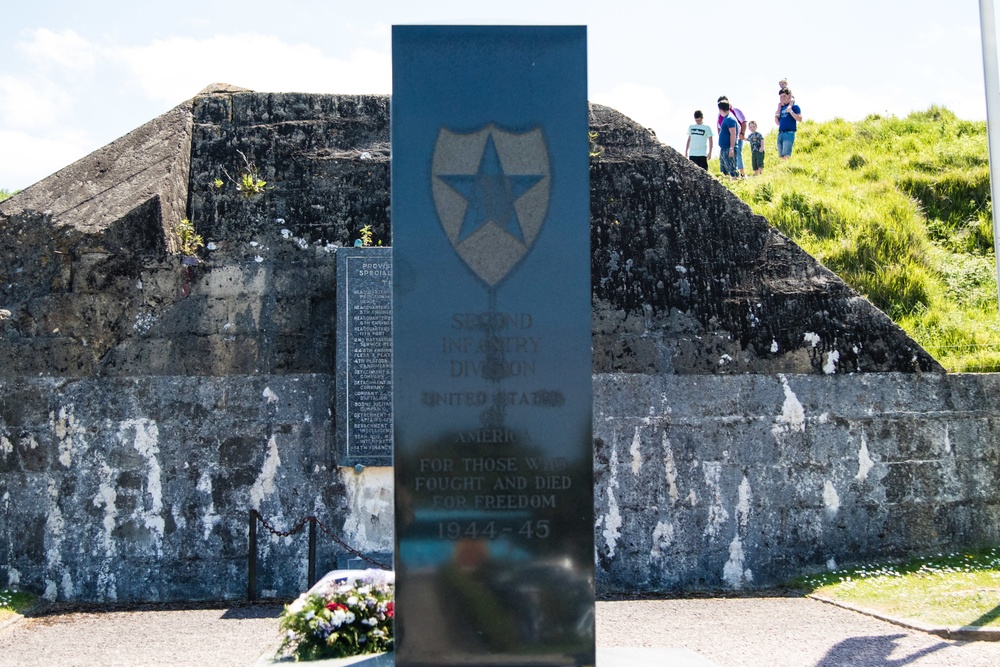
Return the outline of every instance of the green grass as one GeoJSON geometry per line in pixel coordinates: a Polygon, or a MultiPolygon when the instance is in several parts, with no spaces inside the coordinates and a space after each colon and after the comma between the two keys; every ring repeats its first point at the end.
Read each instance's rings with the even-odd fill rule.
{"type": "Polygon", "coordinates": [[[910,619],[937,626],[975,626],[1000,628],[1000,549],[993,548],[914,559],[902,564],[872,566],[834,571],[797,579],[794,585],[816,595],[902,619],[910,619]]]}
{"type": "Polygon", "coordinates": [[[0,593],[0,624],[17,614],[20,613],[34,602],[36,598],[32,594],[24,592],[8,590],[2,590],[0,593]]]}
{"type": "Polygon", "coordinates": [[[872,115],[860,121],[805,122],[800,125],[791,160],[777,159],[774,130],[766,138],[766,163],[762,176],[724,183],[744,201],[894,319],[950,371],[1000,371],[1000,319],[998,315],[985,121],[963,121],[946,109],[935,106],[902,118],[872,115]]]}
{"type": "Polygon", "coordinates": [[[2,201],[8,198],[14,194],[15,194],[15,192],[11,192],[5,189],[0,189],[0,201],[2,201]]]}

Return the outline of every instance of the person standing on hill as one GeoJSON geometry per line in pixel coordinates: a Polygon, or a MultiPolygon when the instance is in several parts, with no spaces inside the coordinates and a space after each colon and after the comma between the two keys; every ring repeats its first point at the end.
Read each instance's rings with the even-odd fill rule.
{"type": "MultiPolygon", "coordinates": [[[[736,165],[740,176],[745,175],[742,154],[742,150],[747,124],[746,118],[742,111],[730,104],[730,112],[736,121],[738,138],[735,150],[736,160],[736,165]]],[[[721,128],[724,117],[720,112],[717,122],[717,128],[719,129],[721,138],[721,128]]],[[[720,96],[717,102],[729,101],[726,96],[720,96]]]]}
{"type": "Polygon", "coordinates": [[[787,160],[791,155],[797,129],[797,122],[802,122],[802,117],[800,107],[794,103],[791,92],[788,88],[784,88],[779,91],[779,105],[775,115],[775,122],[778,127],[778,137],[777,142],[778,154],[781,159],[787,160]]]}
{"type": "Polygon", "coordinates": [[[720,170],[722,174],[733,178],[738,178],[739,174],[736,164],[735,152],[738,141],[737,129],[739,125],[736,120],[730,112],[730,103],[724,100],[718,103],[720,115],[723,119],[720,125],[719,135],[720,163],[720,170]]]}
{"type": "Polygon", "coordinates": [[[713,146],[713,132],[710,127],[703,122],[703,113],[697,109],[694,113],[695,124],[689,125],[687,143],[685,149],[685,157],[690,157],[690,160],[704,169],[708,170],[708,162],[711,158],[713,146]]]}
{"type": "Polygon", "coordinates": [[[763,136],[758,130],[756,121],[751,120],[748,125],[750,133],[747,138],[751,148],[752,166],[754,175],[758,175],[762,173],[764,162],[764,157],[763,136]]]}

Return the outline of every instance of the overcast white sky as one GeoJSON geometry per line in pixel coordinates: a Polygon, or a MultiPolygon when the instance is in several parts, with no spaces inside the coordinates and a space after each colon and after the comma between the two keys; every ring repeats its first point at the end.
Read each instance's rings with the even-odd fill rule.
{"type": "Polygon", "coordinates": [[[861,118],[871,113],[902,115],[940,103],[966,119],[986,118],[978,4],[977,0],[826,0],[663,1],[615,0],[511,0],[501,3],[442,0],[211,1],[136,2],[39,0],[9,4],[0,15],[0,189],[22,189],[186,100],[211,82],[225,82],[267,92],[390,93],[390,28],[392,24],[577,24],[588,25],[590,101],[612,106],[656,132],[661,141],[683,150],[692,111],[700,107],[710,118],[718,96],[724,94],[768,130],[776,103],[777,80],[786,76],[806,119],[861,118]]]}

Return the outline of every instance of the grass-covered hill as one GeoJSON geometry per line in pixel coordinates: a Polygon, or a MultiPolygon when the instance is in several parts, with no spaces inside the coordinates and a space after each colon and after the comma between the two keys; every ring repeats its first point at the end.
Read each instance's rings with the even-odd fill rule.
{"type": "MultiPolygon", "coordinates": [[[[872,115],[857,123],[840,120],[800,124],[790,161],[777,159],[775,130],[767,136],[764,174],[725,184],[739,197],[883,310],[951,371],[1000,371],[1000,317],[998,313],[991,212],[986,122],[959,120],[952,112],[936,106],[903,118],[872,115]]],[[[745,164],[750,166],[749,148],[745,146],[745,164]]],[[[718,173],[717,160],[711,171],[718,173]]]]}

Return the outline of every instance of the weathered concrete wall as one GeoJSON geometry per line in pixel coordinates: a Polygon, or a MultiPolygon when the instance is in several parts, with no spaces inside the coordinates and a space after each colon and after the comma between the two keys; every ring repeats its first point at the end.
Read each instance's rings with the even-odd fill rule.
{"type": "MultiPolygon", "coordinates": [[[[387,469],[340,469],[333,446],[336,252],[369,224],[377,241],[390,244],[387,97],[255,93],[218,86],[0,204],[0,312],[0,371],[0,580],[62,599],[185,599],[244,596],[248,511],[257,507],[281,528],[313,512],[356,547],[372,553],[391,549],[391,476],[387,469]],[[182,265],[175,226],[188,216],[209,245],[197,266],[182,265]],[[249,162],[267,184],[261,193],[241,194],[234,185],[249,162]]],[[[986,475],[996,459],[991,377],[950,377],[892,322],[700,170],[619,113],[593,105],[590,128],[597,133],[591,176],[598,501],[599,586],[605,591],[765,584],[852,554],[893,555],[935,544],[963,545],[992,538],[994,487],[986,475]],[[863,441],[873,466],[864,480],[853,480],[863,441]],[[953,446],[951,455],[935,450],[943,428],[953,446]],[[786,384],[803,407],[803,420],[784,392],[786,384]],[[901,417],[911,399],[920,415],[901,417]],[[933,454],[908,454],[916,442],[933,454]]],[[[260,589],[290,597],[305,584],[305,537],[271,538],[261,533],[260,589]]],[[[323,539],[319,567],[334,564],[335,548],[323,539]]]]}
{"type": "MultiPolygon", "coordinates": [[[[352,243],[362,226],[370,225],[375,239],[390,246],[388,106],[387,97],[252,93],[247,91],[203,94],[0,204],[0,306],[13,314],[0,324],[0,365],[14,373],[86,377],[92,375],[295,373],[331,373],[335,338],[333,315],[334,248],[352,243]],[[198,267],[182,267],[177,253],[176,224],[186,215],[210,245],[198,267]],[[249,162],[267,184],[262,193],[245,196],[234,185],[249,162]],[[186,191],[176,183],[179,174],[189,174],[186,212],[178,209],[186,191]]],[[[591,174],[595,372],[681,373],[941,371],[940,366],[886,317],[702,171],[615,111],[593,104],[590,123],[597,136],[591,174]]]]}
{"type": "Polygon", "coordinates": [[[647,376],[603,374],[595,376],[595,414],[598,586],[605,593],[701,588],[738,588],[780,584],[804,572],[917,553],[928,553],[1000,542],[1000,375],[876,374],[829,377],[813,375],[647,376]]]}
{"type": "MultiPolygon", "coordinates": [[[[1000,538],[1000,376],[879,374],[827,377],[812,375],[647,376],[602,374],[595,376],[596,529],[598,586],[602,593],[749,587],[778,584],[801,572],[881,558],[998,542],[1000,538]]],[[[241,598],[246,592],[247,512],[254,507],[283,529],[307,514],[315,514],[359,548],[372,552],[391,551],[391,480],[384,469],[337,470],[331,457],[330,377],[320,375],[102,378],[74,381],[28,378],[0,385],[0,553],[8,583],[67,600],[241,598]]],[[[260,529],[260,590],[283,596],[294,595],[305,584],[306,535],[275,539],[260,529]]],[[[320,567],[335,565],[338,550],[320,534],[320,567]]]]}
{"type": "Polygon", "coordinates": [[[0,308],[12,312],[0,325],[0,367],[10,374],[71,376],[192,375],[332,373],[335,338],[336,246],[350,245],[362,226],[370,224],[375,238],[388,246],[388,99],[376,96],[259,95],[247,92],[202,95],[0,204],[0,308]],[[167,251],[177,246],[175,226],[188,216],[209,245],[198,266],[182,266],[180,256],[167,251]],[[246,155],[268,184],[260,195],[244,196],[235,188],[246,155]],[[165,172],[166,150],[181,154],[185,182],[190,169],[190,185],[177,193],[165,172]],[[115,174],[127,182],[114,187],[102,181],[85,188],[77,184],[105,171],[107,163],[118,165],[115,174]],[[179,198],[188,210],[164,207],[168,185],[171,203],[179,198]],[[101,187],[110,201],[101,209],[101,187]]]}
{"type": "MultiPolygon", "coordinates": [[[[360,475],[336,462],[334,390],[336,247],[350,244],[364,225],[371,225],[376,239],[388,244],[388,100],[384,97],[259,95],[222,86],[183,105],[0,204],[0,308],[11,312],[0,323],[0,578],[60,599],[200,599],[245,596],[248,512],[255,507],[281,531],[311,513],[353,546],[369,554],[392,552],[391,477],[386,469],[368,468],[360,475]],[[175,225],[188,216],[209,244],[196,267],[181,264],[175,225]],[[246,155],[267,182],[264,192],[247,197],[235,189],[246,155]]],[[[260,528],[259,589],[288,598],[305,586],[306,537],[272,539],[260,528]]],[[[319,568],[334,567],[344,551],[320,534],[319,568]]]]}
{"type": "MultiPolygon", "coordinates": [[[[257,509],[280,531],[312,513],[358,547],[369,552],[391,552],[391,531],[377,521],[392,503],[378,469],[338,471],[333,459],[330,378],[322,375],[97,378],[72,381],[47,378],[25,378],[0,384],[0,556],[8,583],[65,600],[156,600],[241,598],[247,594],[248,510],[257,509]],[[345,514],[354,517],[352,525],[342,525],[345,514]]],[[[291,598],[306,585],[306,532],[285,539],[259,528],[260,593],[291,598]]],[[[319,569],[336,567],[339,549],[326,538],[318,540],[319,569]]]]}
{"type": "MultiPolygon", "coordinates": [[[[350,96],[249,93],[204,95],[194,99],[194,128],[191,157],[190,216],[206,239],[225,243],[231,251],[234,245],[275,240],[285,241],[284,246],[350,244],[364,225],[371,225],[373,238],[387,246],[392,244],[389,220],[389,99],[385,96],[350,96]],[[235,178],[245,166],[244,158],[255,165],[268,185],[261,196],[245,197],[231,187],[230,178],[235,178]],[[215,179],[223,179],[224,187],[215,187],[215,179]]],[[[269,256],[257,246],[251,256],[269,256]]]]}
{"type": "MultiPolygon", "coordinates": [[[[41,214],[40,228],[72,229],[84,234],[101,235],[117,224],[120,228],[111,232],[106,239],[113,248],[126,253],[143,244],[143,239],[151,235],[150,231],[129,218],[138,207],[145,205],[152,209],[143,212],[143,219],[155,218],[162,228],[152,235],[170,237],[170,224],[186,216],[190,160],[191,156],[192,104],[189,100],[113,142],[19,193],[16,197],[4,203],[0,218],[6,219],[24,214],[41,214]]],[[[23,250],[35,252],[35,244],[30,244],[23,250]]]]}
{"type": "Polygon", "coordinates": [[[146,321],[154,300],[162,300],[163,295],[149,297],[141,282],[165,266],[166,253],[177,244],[169,230],[186,215],[192,118],[189,101],[0,204],[0,307],[11,313],[0,321],[0,366],[6,376],[21,373],[80,377],[105,372],[105,356],[146,321]]]}

